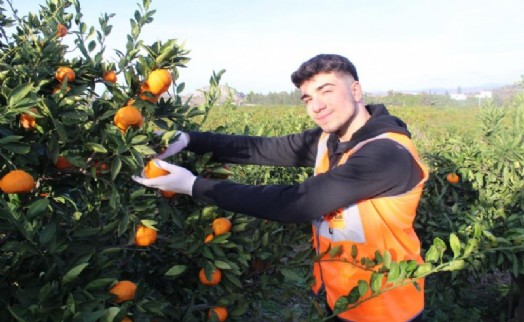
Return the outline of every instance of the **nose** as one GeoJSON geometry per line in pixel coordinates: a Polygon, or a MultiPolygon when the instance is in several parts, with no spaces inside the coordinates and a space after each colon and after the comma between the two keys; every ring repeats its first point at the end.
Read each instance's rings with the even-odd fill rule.
{"type": "Polygon", "coordinates": [[[316,113],[317,113],[324,109],[325,105],[324,101],[321,99],[317,97],[318,98],[312,98],[310,102],[310,106],[312,111],[316,113]]]}

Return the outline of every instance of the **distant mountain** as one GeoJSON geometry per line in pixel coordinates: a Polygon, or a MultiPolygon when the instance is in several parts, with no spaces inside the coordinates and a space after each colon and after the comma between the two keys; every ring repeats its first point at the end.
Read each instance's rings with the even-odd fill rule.
{"type": "MultiPolygon", "coordinates": [[[[246,95],[227,85],[219,85],[221,94],[217,104],[223,104],[226,102],[230,102],[235,105],[242,105],[243,100],[244,100],[246,95]]],[[[199,105],[205,102],[204,92],[209,92],[209,85],[196,90],[194,93],[189,94],[182,97],[184,100],[190,98],[191,105],[199,105]]]]}
{"type": "MultiPolygon", "coordinates": [[[[409,89],[407,90],[391,89],[395,92],[415,94],[430,93],[436,95],[457,94],[457,87],[452,88],[438,87],[429,87],[431,88],[417,89],[409,89]]],[[[487,83],[481,85],[465,87],[461,87],[461,92],[464,94],[473,94],[477,93],[481,91],[495,91],[498,89],[513,85],[502,84],[498,83],[487,83]]],[[[381,95],[386,95],[388,91],[372,91],[368,94],[380,96],[381,95]]]]}

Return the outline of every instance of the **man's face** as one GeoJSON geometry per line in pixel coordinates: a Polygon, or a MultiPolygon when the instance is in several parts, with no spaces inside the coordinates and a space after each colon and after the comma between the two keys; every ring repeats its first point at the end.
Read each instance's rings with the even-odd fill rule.
{"type": "Polygon", "coordinates": [[[342,139],[347,132],[353,118],[357,110],[357,101],[361,99],[360,84],[350,76],[339,73],[320,73],[303,83],[300,87],[302,101],[306,104],[308,114],[312,119],[324,132],[331,133],[335,133],[342,139]]]}

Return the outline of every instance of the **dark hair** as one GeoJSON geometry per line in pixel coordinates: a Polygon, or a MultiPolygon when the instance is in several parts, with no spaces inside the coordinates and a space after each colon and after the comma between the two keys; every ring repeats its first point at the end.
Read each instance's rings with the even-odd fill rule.
{"type": "Polygon", "coordinates": [[[345,57],[334,54],[320,54],[301,64],[299,68],[291,75],[291,79],[295,86],[298,88],[306,81],[318,74],[322,73],[337,72],[350,75],[357,81],[359,80],[356,69],[352,62],[345,57]]]}

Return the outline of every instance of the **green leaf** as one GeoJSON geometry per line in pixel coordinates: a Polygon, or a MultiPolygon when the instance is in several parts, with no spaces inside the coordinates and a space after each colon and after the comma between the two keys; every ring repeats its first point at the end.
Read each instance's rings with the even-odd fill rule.
{"type": "Polygon", "coordinates": [[[371,276],[370,283],[371,291],[374,293],[376,293],[380,291],[382,287],[383,279],[384,274],[373,272],[371,276]]]}
{"type": "Polygon", "coordinates": [[[24,98],[29,94],[33,87],[31,83],[27,84],[23,84],[18,86],[9,94],[8,99],[8,104],[10,108],[17,108],[20,101],[24,98]]]}
{"type": "Polygon", "coordinates": [[[195,107],[188,112],[186,117],[189,118],[191,118],[200,115],[204,115],[207,113],[203,110],[198,109],[200,108],[195,107]]]}
{"type": "Polygon", "coordinates": [[[220,260],[216,260],[214,263],[217,268],[224,269],[231,269],[231,266],[226,262],[220,260]]]}
{"type": "Polygon", "coordinates": [[[477,249],[478,244],[478,240],[476,239],[469,239],[466,245],[464,252],[464,257],[468,257],[473,251],[477,249]]]}
{"type": "Polygon", "coordinates": [[[239,288],[242,288],[242,284],[240,280],[235,276],[231,274],[224,274],[225,278],[233,284],[239,288]]]}
{"type": "Polygon", "coordinates": [[[30,146],[26,145],[18,144],[11,143],[13,144],[6,144],[1,147],[3,148],[10,151],[14,153],[21,154],[26,154],[30,152],[31,150],[30,146]]]}
{"type": "Polygon", "coordinates": [[[78,238],[83,238],[96,236],[100,231],[100,228],[96,227],[87,227],[80,230],[73,232],[72,236],[78,238]]]}
{"type": "Polygon", "coordinates": [[[458,238],[453,232],[450,236],[450,246],[452,250],[454,255],[453,258],[456,259],[459,255],[460,257],[461,245],[460,241],[458,238]]]}
{"type": "Polygon", "coordinates": [[[89,282],[84,288],[84,289],[89,290],[98,290],[96,289],[106,290],[115,280],[115,278],[99,278],[89,282]]]}
{"type": "Polygon", "coordinates": [[[155,225],[157,225],[157,221],[155,220],[147,219],[143,219],[142,221],[141,219],[141,224],[149,228],[154,229],[156,230],[155,225]]]}
{"type": "Polygon", "coordinates": [[[181,274],[187,270],[187,266],[185,265],[174,265],[163,275],[168,276],[177,276],[181,274]]]}
{"type": "Polygon", "coordinates": [[[388,284],[389,282],[393,283],[397,282],[401,275],[400,267],[398,263],[394,262],[393,261],[390,265],[389,271],[387,275],[387,280],[388,284]]]}
{"type": "Polygon", "coordinates": [[[47,198],[44,198],[36,200],[29,205],[27,214],[29,218],[32,218],[45,212],[50,203],[49,199],[47,198]]]}
{"type": "Polygon", "coordinates": [[[283,274],[287,280],[292,281],[298,282],[303,280],[299,274],[296,271],[292,269],[283,268],[279,271],[283,274]]]}
{"type": "Polygon", "coordinates": [[[116,178],[120,171],[122,166],[122,162],[120,157],[118,156],[116,156],[113,161],[111,168],[111,179],[114,180],[116,178]]]}
{"type": "Polygon", "coordinates": [[[438,262],[439,258],[439,254],[436,246],[434,245],[432,245],[426,253],[425,257],[425,261],[428,262],[438,262]]]}
{"type": "Polygon", "coordinates": [[[77,278],[80,273],[90,264],[88,263],[84,263],[79,265],[78,265],[72,269],[67,272],[64,276],[62,280],[64,284],[66,284],[72,281],[77,278]]]}
{"type": "Polygon", "coordinates": [[[391,263],[392,258],[391,257],[391,253],[387,250],[385,250],[383,256],[383,265],[385,268],[389,268],[391,263]]]}
{"type": "Polygon", "coordinates": [[[342,246],[340,245],[336,245],[330,249],[328,253],[331,259],[332,259],[340,254],[341,250],[342,250],[342,246]]]}
{"type": "Polygon", "coordinates": [[[414,277],[423,277],[427,275],[432,271],[433,267],[434,266],[430,263],[424,263],[417,268],[414,274],[414,277]]]}
{"type": "Polygon", "coordinates": [[[39,236],[40,238],[40,242],[43,244],[47,244],[56,236],[57,226],[55,221],[48,223],[42,231],[39,236]]]}
{"type": "Polygon", "coordinates": [[[118,228],[118,236],[120,236],[126,231],[129,224],[130,219],[128,213],[126,213],[122,215],[118,228]]]}
{"type": "Polygon", "coordinates": [[[131,139],[131,143],[132,145],[136,145],[146,143],[148,142],[148,137],[145,135],[136,135],[131,139]]]}
{"type": "Polygon", "coordinates": [[[96,47],[96,42],[93,40],[89,42],[88,47],[89,52],[92,52],[96,47]]]}
{"type": "Polygon", "coordinates": [[[142,154],[147,156],[148,155],[152,155],[156,154],[156,151],[149,147],[150,146],[144,145],[135,145],[137,146],[133,146],[133,149],[142,154]]]}
{"type": "Polygon", "coordinates": [[[351,250],[351,256],[353,259],[357,259],[356,258],[358,254],[358,250],[356,245],[352,245],[351,250]]]}
{"type": "Polygon", "coordinates": [[[445,271],[454,271],[463,269],[465,266],[465,261],[461,259],[457,260],[454,260],[448,263],[442,270],[445,271]]]}
{"type": "Polygon", "coordinates": [[[100,322],[114,322],[115,318],[119,313],[121,309],[121,308],[113,306],[105,310],[103,316],[101,320],[100,318],[100,322]]]}
{"type": "MultiPolygon", "coordinates": [[[[334,312],[334,314],[339,314],[347,310],[347,308],[349,304],[348,298],[344,296],[340,297],[339,297],[335,303],[334,312]]],[[[350,296],[352,292],[353,294],[353,290],[356,289],[358,293],[358,288],[355,288],[351,291],[350,296]]]]}
{"type": "Polygon", "coordinates": [[[23,136],[10,135],[0,139],[0,144],[3,144],[17,142],[22,141],[20,140],[24,138],[23,136]]]}
{"type": "Polygon", "coordinates": [[[85,144],[86,146],[95,152],[102,153],[106,153],[108,152],[106,148],[102,145],[97,143],[91,142],[89,142],[85,144]]]}
{"type": "Polygon", "coordinates": [[[362,280],[359,280],[357,284],[358,288],[359,294],[363,295],[369,290],[369,286],[367,282],[362,280]]]}

